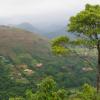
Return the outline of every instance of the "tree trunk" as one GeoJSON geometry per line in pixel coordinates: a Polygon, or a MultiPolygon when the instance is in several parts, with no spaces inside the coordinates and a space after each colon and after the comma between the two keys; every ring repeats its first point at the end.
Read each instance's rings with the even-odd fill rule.
{"type": "Polygon", "coordinates": [[[99,93],[100,91],[100,42],[99,40],[97,45],[98,55],[98,59],[97,72],[97,93],[99,93]]]}

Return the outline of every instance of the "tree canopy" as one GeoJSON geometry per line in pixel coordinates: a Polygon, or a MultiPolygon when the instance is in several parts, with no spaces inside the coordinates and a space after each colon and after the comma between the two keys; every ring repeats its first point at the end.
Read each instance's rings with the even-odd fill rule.
{"type": "Polygon", "coordinates": [[[97,91],[99,91],[100,89],[100,5],[94,5],[86,4],[85,9],[76,14],[76,15],[71,17],[69,21],[68,27],[68,31],[73,33],[77,35],[77,38],[74,40],[69,40],[67,36],[59,37],[54,40],[53,39],[52,46],[52,51],[57,54],[65,54],[63,55],[70,53],[67,51],[73,51],[71,47],[70,45],[69,47],[69,44],[74,45],[84,46],[88,47],[92,47],[92,48],[96,47],[98,52],[98,60],[97,75],[97,91]]]}

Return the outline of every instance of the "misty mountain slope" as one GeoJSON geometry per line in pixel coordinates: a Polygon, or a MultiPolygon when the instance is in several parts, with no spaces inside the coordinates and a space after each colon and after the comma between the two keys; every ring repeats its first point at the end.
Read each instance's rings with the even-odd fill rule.
{"type": "Polygon", "coordinates": [[[66,27],[60,27],[62,28],[57,28],[54,30],[50,32],[45,33],[44,35],[50,38],[53,38],[64,35],[67,36],[72,39],[77,37],[73,34],[68,32],[67,31],[66,27]]]}
{"type": "Polygon", "coordinates": [[[66,27],[65,27],[61,25],[57,25],[53,24],[54,25],[46,26],[45,28],[43,27],[42,29],[42,25],[40,30],[37,26],[37,28],[33,27],[35,26],[29,23],[22,23],[20,24],[15,26],[15,27],[26,30],[32,32],[36,32],[36,33],[51,39],[52,38],[54,38],[58,36],[65,35],[71,38],[75,38],[75,35],[71,33],[67,32],[67,31],[66,27]]]}
{"type": "Polygon", "coordinates": [[[29,23],[24,23],[26,22],[19,24],[15,26],[15,27],[26,30],[32,32],[37,32],[35,33],[40,32],[40,31],[31,24],[29,23]]]}

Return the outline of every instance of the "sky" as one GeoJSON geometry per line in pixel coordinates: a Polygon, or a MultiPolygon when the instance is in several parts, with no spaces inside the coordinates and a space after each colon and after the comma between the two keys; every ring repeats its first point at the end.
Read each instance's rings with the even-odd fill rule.
{"type": "Polygon", "coordinates": [[[0,24],[16,24],[24,22],[28,22],[33,23],[33,24],[39,26],[37,25],[42,24],[49,25],[62,23],[61,24],[67,23],[66,22],[70,17],[71,16],[83,9],[84,9],[85,4],[89,3],[92,4],[100,4],[100,0],[0,0],[0,24]]]}

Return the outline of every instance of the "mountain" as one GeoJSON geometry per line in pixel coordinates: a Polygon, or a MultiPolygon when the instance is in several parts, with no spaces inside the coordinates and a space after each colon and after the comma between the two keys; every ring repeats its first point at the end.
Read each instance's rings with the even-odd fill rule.
{"type": "Polygon", "coordinates": [[[40,31],[31,24],[29,23],[24,23],[26,22],[19,24],[15,26],[15,27],[26,30],[32,32],[40,33],[40,31]]]}
{"type": "MultiPolygon", "coordinates": [[[[1,27],[0,25],[0,100],[3,100],[1,99],[7,100],[8,95],[10,96],[23,95],[24,91],[29,88],[32,88],[32,86],[35,86],[33,80],[37,81],[34,79],[39,77],[38,76],[34,74],[40,73],[36,71],[36,70],[40,69],[36,66],[40,64],[40,63],[44,63],[45,60],[44,59],[50,58],[50,48],[49,44],[48,39],[40,36],[34,33],[20,29],[12,27],[2,25],[1,27]]],[[[36,79],[38,80],[40,79],[36,79]]]]}
{"type": "Polygon", "coordinates": [[[54,25],[56,24],[46,26],[45,29],[42,25],[40,29],[39,28],[35,28],[33,24],[27,23],[22,23],[20,24],[15,26],[15,27],[26,30],[32,32],[37,32],[35,33],[39,34],[43,36],[47,36],[45,37],[52,39],[50,38],[54,38],[58,36],[65,35],[66,35],[71,38],[75,38],[75,35],[71,33],[67,32],[66,27],[62,25],[54,25]]]}
{"type": "MultiPolygon", "coordinates": [[[[53,76],[54,78],[57,82],[59,87],[61,86],[67,88],[72,87],[76,87],[81,85],[85,83],[89,83],[94,84],[95,82],[95,69],[94,67],[87,64],[87,62],[84,63],[84,59],[81,57],[74,54],[70,56],[71,55],[64,56],[64,57],[60,55],[58,56],[56,56],[53,54],[51,52],[50,40],[45,37],[39,35],[33,32],[33,33],[22,29],[6,26],[0,26],[0,100],[4,97],[8,97],[8,96],[12,97],[19,96],[24,96],[24,93],[26,89],[33,89],[33,91],[36,89],[35,84],[36,84],[41,80],[45,78],[43,77],[49,76],[53,76]],[[88,69],[93,69],[91,70],[86,70],[88,69]]],[[[95,61],[92,57],[86,56],[84,57],[94,64],[96,63],[96,58],[95,61]]],[[[5,98],[3,99],[6,100],[5,98]]]]}
{"type": "Polygon", "coordinates": [[[14,55],[14,58],[17,54],[18,53],[27,52],[25,53],[30,52],[28,53],[37,52],[39,54],[46,54],[46,51],[47,53],[49,49],[48,44],[48,39],[47,39],[43,37],[38,35],[38,34],[27,31],[20,29],[16,28],[12,28],[8,26],[0,26],[0,48],[1,46],[0,52],[1,56],[2,54],[4,55],[13,57],[14,55]]]}
{"type": "Polygon", "coordinates": [[[51,32],[46,32],[44,35],[47,37],[52,39],[53,38],[64,35],[67,36],[72,39],[77,37],[73,34],[69,32],[68,33],[66,27],[64,27],[58,28],[60,27],[56,28],[55,29],[50,31],[51,32]]]}

